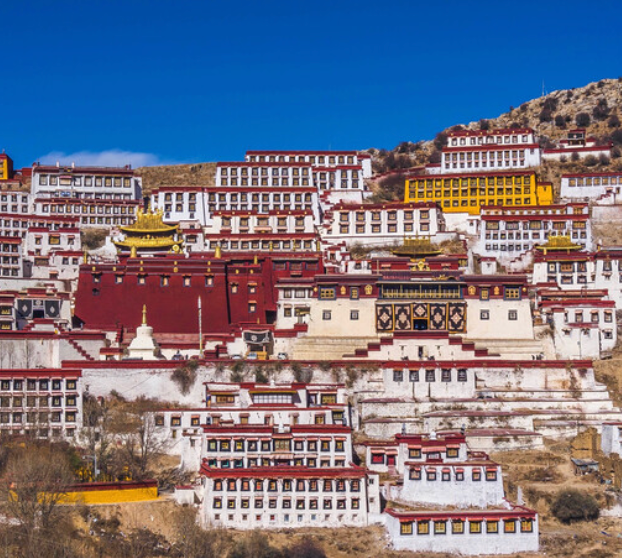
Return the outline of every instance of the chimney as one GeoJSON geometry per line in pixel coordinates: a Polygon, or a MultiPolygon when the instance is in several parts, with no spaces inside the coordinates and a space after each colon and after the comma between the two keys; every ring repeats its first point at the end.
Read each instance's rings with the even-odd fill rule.
{"type": "Polygon", "coordinates": [[[58,161],[56,161],[56,167],[59,168],[60,166],[60,162],[58,161]]]}
{"type": "Polygon", "coordinates": [[[72,161],[71,166],[72,169],[75,169],[75,162],[72,161]]]}

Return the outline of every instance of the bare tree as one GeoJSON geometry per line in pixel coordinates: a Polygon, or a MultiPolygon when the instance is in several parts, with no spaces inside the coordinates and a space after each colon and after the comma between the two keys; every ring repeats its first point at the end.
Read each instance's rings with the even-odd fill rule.
{"type": "Polygon", "coordinates": [[[7,513],[18,521],[23,535],[27,557],[37,555],[37,533],[47,531],[58,521],[63,512],[59,505],[69,486],[75,480],[68,457],[66,452],[52,444],[28,441],[23,447],[13,448],[9,456],[4,477],[0,487],[7,513]]]}
{"type": "Polygon", "coordinates": [[[116,472],[113,466],[115,449],[112,428],[114,409],[114,404],[108,400],[95,398],[87,390],[83,395],[83,425],[80,431],[81,441],[88,449],[88,457],[92,462],[92,474],[93,480],[113,478],[116,472]]]}
{"type": "Polygon", "coordinates": [[[138,480],[146,477],[156,457],[166,452],[167,443],[162,437],[155,423],[154,411],[160,405],[156,402],[145,398],[140,398],[133,402],[128,402],[117,409],[112,425],[112,429],[120,443],[118,450],[120,458],[127,469],[131,472],[134,479],[138,480]]]}

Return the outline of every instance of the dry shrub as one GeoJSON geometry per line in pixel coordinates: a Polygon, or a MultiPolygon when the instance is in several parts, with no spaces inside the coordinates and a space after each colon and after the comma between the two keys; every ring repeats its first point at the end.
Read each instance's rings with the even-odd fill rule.
{"type": "Polygon", "coordinates": [[[600,512],[599,506],[595,498],[586,492],[570,489],[566,489],[557,493],[551,505],[551,512],[560,522],[568,524],[583,521],[590,521],[598,519],[600,512]]]}

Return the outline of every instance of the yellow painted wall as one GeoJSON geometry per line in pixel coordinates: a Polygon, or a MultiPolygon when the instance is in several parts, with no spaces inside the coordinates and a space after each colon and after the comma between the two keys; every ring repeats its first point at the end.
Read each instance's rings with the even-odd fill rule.
{"type": "Polygon", "coordinates": [[[0,180],[6,180],[10,178],[9,176],[9,172],[8,159],[6,158],[0,158],[0,180]]]}
{"type": "Polygon", "coordinates": [[[157,486],[147,487],[121,489],[95,490],[90,490],[71,492],[65,493],[59,502],[63,504],[83,504],[87,505],[100,504],[108,504],[154,500],[158,498],[157,486]]]}
{"type": "Polygon", "coordinates": [[[551,205],[553,202],[553,189],[552,184],[537,184],[537,191],[538,203],[541,205],[551,205]]]}
{"type": "Polygon", "coordinates": [[[526,175],[520,174],[491,174],[481,176],[467,175],[449,178],[442,175],[429,175],[414,177],[406,180],[404,202],[430,202],[439,203],[444,212],[453,213],[466,212],[472,215],[478,215],[482,205],[500,205],[509,207],[531,205],[550,205],[553,200],[552,186],[548,185],[537,185],[536,174],[532,173],[526,175]]]}

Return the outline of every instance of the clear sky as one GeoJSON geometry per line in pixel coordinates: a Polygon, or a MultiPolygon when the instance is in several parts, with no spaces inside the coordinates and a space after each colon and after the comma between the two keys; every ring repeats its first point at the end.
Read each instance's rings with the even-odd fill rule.
{"type": "Polygon", "coordinates": [[[392,148],[400,141],[432,138],[437,131],[454,124],[494,116],[541,94],[543,80],[547,91],[581,86],[598,79],[622,76],[621,1],[613,0],[597,2],[544,0],[532,1],[399,0],[385,1],[316,0],[312,2],[209,0],[3,0],[0,32],[4,53],[0,68],[1,145],[21,167],[37,160],[144,164],[148,163],[240,160],[247,149],[361,149],[372,147],[392,148]]]}

